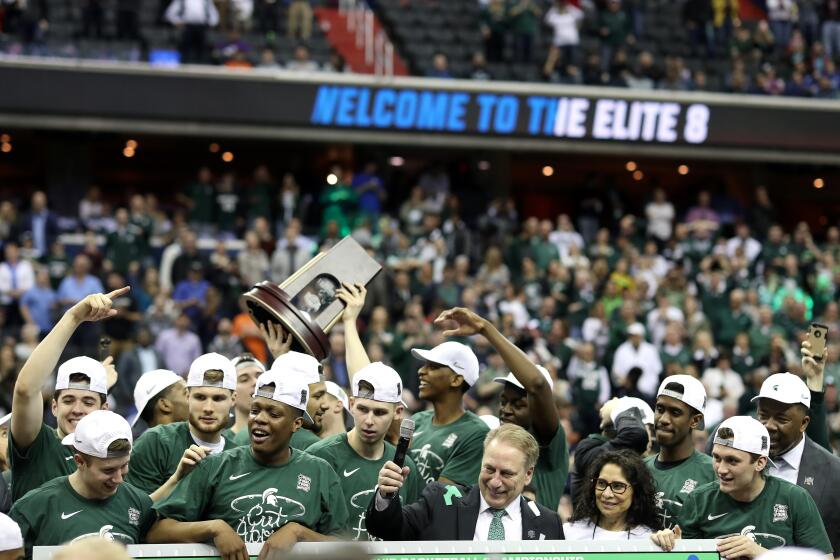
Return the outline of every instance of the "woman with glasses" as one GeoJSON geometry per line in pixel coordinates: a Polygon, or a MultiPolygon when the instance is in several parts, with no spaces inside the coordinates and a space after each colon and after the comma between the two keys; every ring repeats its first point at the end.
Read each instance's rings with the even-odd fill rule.
{"type": "Polygon", "coordinates": [[[655,483],[639,454],[630,450],[619,450],[602,454],[594,461],[589,470],[587,486],[582,488],[571,519],[562,526],[567,540],[616,540],[647,539],[661,528],[655,506],[655,483]]]}

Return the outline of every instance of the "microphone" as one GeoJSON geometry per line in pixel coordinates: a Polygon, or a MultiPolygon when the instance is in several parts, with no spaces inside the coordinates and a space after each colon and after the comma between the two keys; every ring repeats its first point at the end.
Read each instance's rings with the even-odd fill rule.
{"type": "Polygon", "coordinates": [[[412,437],[415,429],[415,422],[409,418],[401,420],[399,438],[394,457],[393,462],[401,468],[404,466],[405,458],[412,437]]]}

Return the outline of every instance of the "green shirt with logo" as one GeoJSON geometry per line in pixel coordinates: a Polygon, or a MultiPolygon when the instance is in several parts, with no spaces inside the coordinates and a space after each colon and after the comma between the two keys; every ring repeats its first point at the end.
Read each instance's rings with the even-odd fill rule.
{"type": "Polygon", "coordinates": [[[56,430],[43,423],[40,430],[33,442],[27,449],[23,450],[15,444],[11,429],[8,435],[9,455],[12,477],[12,500],[16,501],[32,490],[53,479],[71,474],[76,471],[76,466],[71,449],[63,445],[56,430]]]}
{"type": "Polygon", "coordinates": [[[31,555],[31,546],[55,546],[88,537],[96,536],[125,544],[139,544],[144,541],[146,533],[156,519],[151,499],[145,492],[126,483],[121,484],[114,495],[104,500],[95,500],[82,497],[71,487],[68,475],[51,480],[14,503],[9,515],[20,526],[26,547],[27,557],[31,555]]]}
{"type": "Polygon", "coordinates": [[[767,549],[785,546],[794,546],[818,549],[827,554],[833,551],[816,505],[805,489],[773,476],[765,478],[765,489],[751,502],[739,502],[719,490],[719,482],[708,483],[698,488],[687,497],[678,518],[684,539],[715,539],[728,536],[747,535],[754,539],[757,544],[767,549]]]}
{"type": "Polygon", "coordinates": [[[471,486],[477,482],[483,454],[483,441],[490,428],[477,416],[468,411],[456,421],[445,425],[433,425],[434,412],[430,410],[418,413],[413,416],[415,423],[415,431],[411,444],[410,455],[416,464],[422,481],[422,487],[442,477],[462,485],[471,486]]]}
{"type": "Polygon", "coordinates": [[[348,518],[346,503],[338,476],[326,461],[302,451],[291,449],[291,458],[286,464],[277,466],[260,463],[253,457],[250,447],[239,447],[204,459],[191,474],[178,483],[170,496],[155,506],[159,516],[187,522],[220,519],[228,523],[246,543],[264,542],[278,529],[292,520],[322,534],[335,536],[346,529],[348,518]]]}
{"type": "MultiPolygon", "coordinates": [[[[148,430],[134,443],[129,468],[129,472],[126,478],[128,482],[150,494],[164,484],[175,472],[186,450],[192,445],[196,444],[189,430],[188,422],[185,421],[156,426],[148,430]]],[[[232,440],[225,439],[224,450],[232,449],[236,446],[232,440]]]]}
{"type": "Polygon", "coordinates": [[[569,457],[565,431],[562,424],[558,423],[558,428],[554,436],[547,446],[540,446],[539,457],[532,480],[532,484],[535,490],[537,503],[553,511],[557,511],[568,477],[569,457]]]}
{"type": "Polygon", "coordinates": [[[657,513],[660,517],[663,528],[672,529],[677,524],[677,520],[687,497],[698,487],[717,480],[712,465],[712,458],[695,450],[690,457],[682,461],[671,463],[662,463],[657,460],[657,454],[644,459],[656,483],[656,505],[657,513]]]}
{"type": "MultiPolygon", "coordinates": [[[[365,522],[366,510],[372,498],[378,479],[379,472],[385,463],[393,459],[396,449],[391,443],[384,442],[385,448],[382,457],[376,460],[367,459],[359,455],[350,445],[347,433],[342,433],[325,439],[307,449],[308,453],[326,460],[338,475],[346,501],[350,519],[348,526],[350,538],[357,541],[380,540],[368,535],[365,522]]],[[[422,486],[415,463],[410,457],[406,457],[405,464],[410,470],[409,475],[400,491],[401,502],[406,505],[415,502],[419,497],[422,486]]]]}

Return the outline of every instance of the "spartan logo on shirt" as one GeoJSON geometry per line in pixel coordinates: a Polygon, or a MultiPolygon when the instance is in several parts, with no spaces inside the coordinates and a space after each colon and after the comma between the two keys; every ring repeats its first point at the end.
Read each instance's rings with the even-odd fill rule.
{"type": "Polygon", "coordinates": [[[366,537],[369,541],[377,541],[381,540],[367,533],[366,524],[366,509],[371,499],[371,495],[376,489],[368,489],[354,494],[350,499],[350,505],[358,511],[358,519],[356,525],[349,528],[353,533],[352,540],[357,541],[361,539],[363,534],[367,534],[366,537]]]}
{"type": "Polygon", "coordinates": [[[690,479],[686,479],[684,483],[682,488],[679,493],[684,493],[689,494],[694,491],[698,484],[697,480],[690,479]]]}
{"type": "Polygon", "coordinates": [[[780,547],[786,545],[786,540],[781,536],[770,533],[755,533],[756,526],[752,525],[748,525],[741,530],[739,534],[731,534],[721,535],[713,538],[717,539],[740,535],[743,536],[747,536],[757,544],[762,547],[768,549],[780,547]]]}
{"type": "Polygon", "coordinates": [[[418,449],[414,449],[410,451],[412,459],[414,460],[418,468],[418,472],[421,478],[428,484],[435,480],[435,473],[439,473],[443,469],[444,463],[443,459],[438,455],[431,451],[431,444],[426,444],[418,449]]]}
{"type": "Polygon", "coordinates": [[[140,515],[140,511],[135,508],[131,507],[127,509],[129,524],[135,526],[139,526],[140,515]]]}
{"type": "Polygon", "coordinates": [[[116,542],[126,544],[134,544],[134,539],[129,535],[113,531],[113,525],[103,525],[100,529],[98,533],[89,533],[81,535],[72,540],[71,542],[76,542],[87,538],[96,537],[100,538],[109,542],[116,542]]]}
{"type": "Polygon", "coordinates": [[[304,516],[306,512],[305,506],[301,503],[284,496],[277,495],[278,488],[268,488],[261,494],[254,494],[238,497],[231,502],[230,506],[233,511],[242,514],[233,526],[238,535],[247,543],[264,542],[278,529],[290,520],[304,516]]]}
{"type": "Polygon", "coordinates": [[[672,529],[675,524],[670,521],[675,518],[669,514],[668,507],[679,508],[683,507],[681,502],[664,498],[665,492],[657,492],[655,495],[655,505],[662,520],[662,526],[666,529],[672,529]]]}
{"type": "Polygon", "coordinates": [[[788,520],[788,506],[781,504],[775,504],[773,511],[773,522],[785,521],[788,520]]]}

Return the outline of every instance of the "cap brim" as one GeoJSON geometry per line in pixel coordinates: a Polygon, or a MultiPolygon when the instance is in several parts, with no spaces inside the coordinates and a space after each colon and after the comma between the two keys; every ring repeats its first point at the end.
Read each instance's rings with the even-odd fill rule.
{"type": "Polygon", "coordinates": [[[12,414],[11,412],[0,418],[0,427],[10,424],[12,414]]]}
{"type": "Polygon", "coordinates": [[[434,362],[431,355],[432,354],[431,350],[426,350],[413,348],[411,351],[411,355],[416,359],[426,361],[430,361],[434,362]]]}
{"type": "Polygon", "coordinates": [[[75,443],[74,434],[67,434],[61,441],[62,445],[69,446],[74,446],[75,443]]]}
{"type": "Polygon", "coordinates": [[[784,401],[774,397],[760,394],[750,399],[750,402],[754,402],[761,398],[765,398],[784,404],[788,405],[801,404],[810,408],[810,405],[807,405],[799,400],[794,401],[792,402],[784,401]]]}
{"type": "Polygon", "coordinates": [[[139,419],[141,415],[140,412],[137,412],[134,416],[131,422],[130,421],[130,426],[133,428],[139,419]]]}
{"type": "Polygon", "coordinates": [[[502,384],[510,384],[520,389],[525,390],[524,386],[514,377],[509,375],[510,376],[499,377],[495,377],[493,380],[494,382],[502,384]]]}
{"type": "Polygon", "coordinates": [[[303,414],[302,416],[304,421],[309,423],[310,424],[314,425],[314,421],[307,411],[303,410],[303,414]]]}

